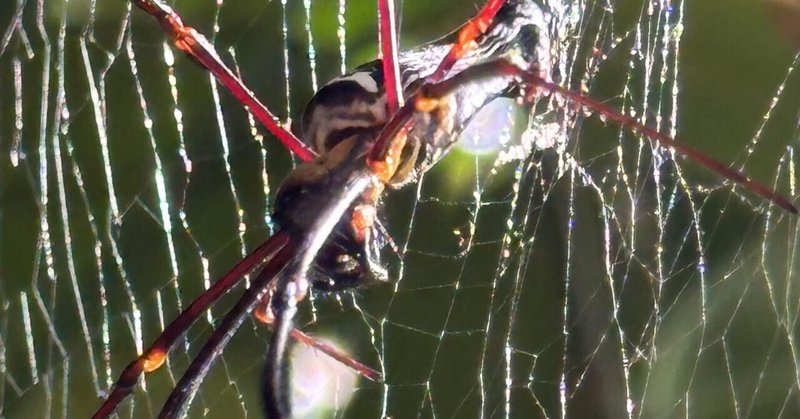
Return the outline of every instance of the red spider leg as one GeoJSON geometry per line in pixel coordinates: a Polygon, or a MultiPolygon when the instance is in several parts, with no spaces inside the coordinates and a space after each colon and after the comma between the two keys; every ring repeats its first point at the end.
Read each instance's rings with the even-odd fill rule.
{"type": "MultiPolygon", "coordinates": [[[[292,330],[292,318],[296,309],[296,304],[305,297],[309,286],[306,274],[312,265],[317,253],[327,239],[333,229],[354,199],[362,193],[370,183],[371,179],[365,172],[362,168],[356,167],[339,183],[333,186],[341,193],[330,195],[320,203],[320,216],[310,230],[294,236],[268,261],[263,269],[233,308],[228,312],[193,361],[169,396],[159,416],[163,418],[182,417],[215,360],[244,321],[250,312],[274,290],[276,295],[280,296],[281,303],[286,302],[286,307],[276,311],[274,330],[267,357],[268,366],[274,360],[281,366],[286,346],[286,341],[292,330]],[[277,352],[280,356],[272,357],[273,352],[277,352]]],[[[286,375],[279,375],[281,383],[286,375]]]]}
{"type": "MultiPolygon", "coordinates": [[[[132,391],[142,373],[148,373],[162,367],[168,353],[186,331],[211,305],[257,265],[287,244],[290,239],[287,233],[279,232],[248,255],[233,268],[196,299],[170,323],[149,348],[139,358],[128,365],[119,376],[106,400],[93,417],[98,418],[107,417],[132,391]]],[[[373,381],[380,382],[382,378],[381,373],[349,357],[328,344],[317,341],[312,337],[294,328],[290,334],[293,339],[316,349],[352,369],[361,375],[373,381]]],[[[257,315],[257,319],[270,326],[270,322],[257,315]]]]}
{"type": "Polygon", "coordinates": [[[268,131],[280,140],[283,144],[303,161],[311,161],[318,155],[298,138],[282,126],[278,120],[254,95],[234,73],[224,64],[211,43],[201,34],[191,27],[184,24],[180,16],[168,6],[159,0],[130,0],[138,7],[158,20],[165,32],[172,38],[174,45],[194,59],[202,66],[210,71],[225,88],[240,102],[266,127],[268,131]]]}
{"type": "Polygon", "coordinates": [[[523,79],[536,87],[540,87],[563,96],[602,115],[635,132],[639,132],[648,138],[657,142],[663,146],[675,150],[680,154],[702,165],[715,173],[741,185],[748,190],[793,214],[797,214],[798,210],[790,200],[778,193],[768,186],[750,178],[746,174],[719,161],[690,146],[677,142],[669,136],[641,124],[631,117],[625,115],[607,105],[543,79],[536,75],[523,72],[516,67],[504,63],[506,68],[513,69],[512,71],[524,75],[523,79]]]}
{"type": "MultiPolygon", "coordinates": [[[[534,88],[527,98],[541,93],[540,89],[561,95],[576,103],[589,109],[633,131],[641,134],[665,147],[669,148],[690,159],[695,161],[721,176],[739,184],[759,196],[770,201],[776,205],[793,214],[797,214],[798,210],[790,201],[767,186],[750,178],[741,171],[734,169],[690,146],[676,142],[673,138],[641,124],[631,117],[622,114],[611,107],[573,91],[569,90],[529,72],[523,70],[503,60],[489,63],[487,69],[494,72],[512,75],[534,88]]],[[[415,97],[414,103],[417,108],[426,110],[435,107],[435,98],[451,89],[451,85],[457,81],[446,80],[440,83],[423,87],[423,92],[432,98],[415,97]]]]}
{"type": "MultiPolygon", "coordinates": [[[[463,55],[475,47],[475,40],[487,30],[498,11],[504,4],[506,0],[489,0],[473,19],[467,22],[459,31],[458,40],[451,48],[439,64],[434,72],[425,79],[425,84],[431,84],[440,81],[463,55]]],[[[389,129],[391,124],[396,126],[405,125],[414,112],[405,105],[397,114],[389,113],[394,116],[382,131],[375,144],[370,151],[367,158],[371,165],[383,161],[386,156],[394,154],[388,150],[394,135],[398,132],[398,128],[389,129]]],[[[384,61],[384,74],[386,74],[386,65],[384,61]]],[[[381,172],[385,169],[375,169],[381,172]]],[[[388,77],[384,77],[385,84],[388,77]]]]}
{"type": "Polygon", "coordinates": [[[289,239],[266,263],[264,267],[233,308],[228,312],[194,359],[168,398],[159,416],[161,418],[183,417],[187,408],[203,379],[224,347],[232,337],[259,301],[269,293],[270,284],[282,269],[293,260],[297,246],[296,241],[289,239]]]}
{"type": "Polygon", "coordinates": [[[316,349],[324,353],[340,363],[355,371],[364,377],[374,382],[381,382],[383,374],[359,362],[338,350],[334,347],[325,343],[319,341],[308,335],[296,328],[293,328],[289,335],[296,341],[303,343],[316,349]]]}
{"type": "Polygon", "coordinates": [[[468,21],[460,30],[458,36],[458,42],[453,45],[448,53],[442,60],[435,71],[425,79],[427,83],[434,83],[440,81],[450,70],[461,57],[476,46],[474,42],[478,37],[485,33],[498,11],[504,4],[506,0],[490,0],[472,20],[468,21]]]}
{"type": "Polygon", "coordinates": [[[226,292],[259,263],[286,245],[290,239],[288,234],[279,232],[257,248],[242,260],[232,269],[195,300],[170,323],[145,352],[123,370],[103,404],[95,413],[94,418],[107,417],[132,391],[140,376],[144,372],[150,373],[163,365],[168,353],[178,340],[186,331],[190,325],[208,309],[210,305],[226,292]]]}
{"type": "MultiPolygon", "coordinates": [[[[377,371],[354,359],[332,346],[318,340],[296,328],[290,332],[291,338],[298,342],[302,343],[319,351],[353,370],[364,377],[374,382],[382,382],[382,374],[377,371]]],[[[270,326],[274,326],[274,317],[268,304],[269,298],[265,298],[253,311],[253,316],[262,323],[270,326]]]]}
{"type": "Polygon", "coordinates": [[[347,210],[360,195],[367,193],[379,193],[383,188],[371,171],[365,166],[366,161],[355,152],[335,170],[328,187],[329,194],[318,195],[313,206],[318,209],[319,215],[308,228],[302,230],[302,236],[298,239],[297,250],[286,268],[278,277],[272,302],[275,316],[274,331],[267,353],[264,375],[265,412],[267,417],[274,418],[291,417],[291,407],[287,390],[289,386],[286,365],[286,347],[298,303],[306,296],[309,286],[308,272],[318,253],[347,210]]]}
{"type": "Polygon", "coordinates": [[[382,61],[383,78],[387,101],[387,113],[393,116],[404,103],[402,85],[400,81],[400,74],[398,56],[398,42],[396,28],[395,9],[394,0],[378,0],[379,27],[382,61]]]}

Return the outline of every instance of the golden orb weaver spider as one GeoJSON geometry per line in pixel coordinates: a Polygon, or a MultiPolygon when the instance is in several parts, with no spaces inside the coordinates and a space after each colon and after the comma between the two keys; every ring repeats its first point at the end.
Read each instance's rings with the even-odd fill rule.
{"type": "MultiPolygon", "coordinates": [[[[472,63],[450,75],[449,68],[461,62],[459,50],[480,46],[495,23],[494,14],[504,6],[515,8],[526,2],[489,1],[479,14],[475,25],[461,31],[451,60],[444,59],[439,71],[425,80],[428,85],[421,87],[418,96],[410,95],[408,104],[401,108],[388,94],[386,127],[370,134],[376,144],[366,141],[349,146],[344,154],[333,153],[335,163],[320,161],[325,170],[303,165],[294,174],[300,187],[310,186],[308,179],[321,179],[320,173],[326,173],[324,179],[336,182],[325,187],[342,191],[329,195],[321,214],[328,214],[311,227],[308,216],[297,216],[294,210],[278,211],[279,219],[297,229],[293,234],[279,233],[236,268],[219,285],[197,300],[170,332],[163,334],[152,349],[132,364],[118,383],[107,404],[98,412],[98,416],[107,415],[136,382],[141,372],[158,368],[170,346],[178,338],[184,327],[200,314],[235,278],[267,259],[264,268],[229,319],[224,320],[211,342],[221,343],[235,325],[273,288],[280,304],[275,313],[277,330],[268,358],[272,366],[269,370],[268,412],[277,416],[288,416],[290,405],[280,391],[285,385],[281,369],[286,365],[282,357],[288,334],[292,333],[290,319],[296,303],[303,298],[309,285],[308,270],[320,261],[316,253],[330,244],[328,237],[332,230],[351,227],[340,247],[347,248],[353,240],[366,244],[370,239],[359,235],[379,235],[373,213],[384,185],[402,184],[413,170],[424,171],[445,153],[451,143],[432,145],[431,160],[418,168],[415,152],[404,148],[404,140],[422,129],[409,122],[417,115],[439,115],[439,121],[446,120],[448,95],[474,80],[502,78],[504,94],[508,87],[527,87],[528,93],[514,91],[514,95],[532,99],[533,92],[558,93],[691,158],[791,212],[797,212],[792,204],[763,185],[653,130],[649,129],[603,105],[562,89],[547,80],[547,74],[538,74],[530,67],[508,64],[508,57],[484,63],[472,63]],[[344,228],[339,225],[342,214],[351,214],[344,228]],[[342,169],[341,175],[328,178],[333,169],[342,169]],[[276,285],[267,285],[276,275],[280,278],[276,285]],[[356,208],[351,204],[355,199],[362,208],[356,208]],[[404,175],[394,181],[399,169],[404,175]]],[[[191,52],[198,61],[227,77],[223,82],[269,127],[274,118],[264,112],[248,96],[248,90],[235,86],[236,79],[216,62],[213,49],[180,23],[179,19],[160,3],[141,0],[134,3],[157,17],[180,49],[191,52]]],[[[324,260],[323,274],[338,270],[361,273],[364,266],[373,263],[372,257],[362,252],[355,257],[350,249],[344,254],[333,254],[324,260]],[[330,266],[342,262],[346,267],[330,266]]],[[[189,381],[180,383],[163,414],[170,416],[185,408],[185,396],[191,396],[200,382],[188,374],[189,381]]],[[[304,160],[311,160],[313,153],[274,124],[270,129],[304,160]]],[[[209,367],[218,348],[211,345],[189,370],[194,371],[209,367]]],[[[386,41],[383,45],[385,57],[395,57],[394,42],[386,41]]],[[[383,74],[399,74],[389,59],[383,69],[383,74]]],[[[387,92],[397,91],[390,84],[396,77],[385,77],[387,92]]],[[[391,28],[390,19],[382,19],[382,28],[391,28]]],[[[384,10],[392,10],[388,2],[380,1],[384,10]]],[[[384,39],[393,39],[389,31],[384,33],[384,39]]],[[[292,181],[288,181],[286,189],[291,191],[292,181]]],[[[422,145],[429,140],[417,139],[422,145]]],[[[324,144],[334,149],[339,145],[324,144]]],[[[289,205],[296,205],[293,197],[289,205]]],[[[293,196],[294,191],[283,193],[293,196]]]]}

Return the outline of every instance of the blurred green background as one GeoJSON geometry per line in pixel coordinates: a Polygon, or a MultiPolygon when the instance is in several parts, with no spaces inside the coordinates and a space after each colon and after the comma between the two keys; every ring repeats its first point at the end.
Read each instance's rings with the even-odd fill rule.
{"type": "MultiPolygon", "coordinates": [[[[456,150],[418,185],[388,194],[385,219],[404,256],[391,267],[400,281],[340,295],[319,295],[303,306],[302,329],[335,340],[357,359],[384,372],[385,385],[359,380],[352,400],[322,414],[350,417],[623,417],[792,417],[800,415],[795,329],[798,297],[794,288],[797,220],[692,163],[655,160],[648,144],[594,116],[578,117],[556,103],[541,104],[543,120],[563,122],[557,133],[569,155],[538,149],[524,159],[494,167],[495,155],[474,156],[456,150]]],[[[271,232],[270,199],[294,161],[267,133],[254,135],[246,114],[225,91],[214,92],[208,74],[177,51],[170,67],[162,33],[153,19],[122,0],[10,0],[0,3],[0,229],[0,412],[6,417],[86,417],[99,405],[101,392],[136,355],[134,331],[140,321],[145,346],[177,312],[271,232]]],[[[549,3],[561,23],[556,40],[557,80],[619,109],[676,124],[679,139],[735,166],[788,195],[795,194],[792,177],[800,92],[798,76],[791,72],[794,53],[761,2],[749,0],[660,3],[622,0],[614,2],[549,3]]],[[[211,37],[228,64],[235,62],[247,84],[282,119],[297,121],[313,90],[313,73],[320,85],[341,72],[337,1],[311,1],[309,25],[302,1],[229,0],[225,2],[179,0],[174,4],[186,22],[211,37]],[[316,54],[312,72],[308,27],[316,54]]],[[[270,333],[265,328],[249,321],[234,339],[193,403],[191,417],[260,416],[259,379],[270,333]]],[[[441,36],[465,21],[479,6],[471,1],[402,1],[401,44],[407,48],[441,36]]],[[[120,411],[122,417],[152,417],[213,326],[201,319],[164,368],[149,376],[120,411]]],[[[375,58],[375,2],[346,1],[346,69],[375,58]]],[[[217,321],[241,291],[240,287],[211,311],[217,321]]]]}

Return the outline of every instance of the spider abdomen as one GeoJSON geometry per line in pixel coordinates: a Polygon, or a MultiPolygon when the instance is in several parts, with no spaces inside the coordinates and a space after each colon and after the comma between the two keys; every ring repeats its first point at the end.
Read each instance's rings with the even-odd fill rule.
{"type": "Polygon", "coordinates": [[[349,74],[335,78],[320,89],[306,106],[302,120],[303,139],[321,155],[325,154],[342,141],[353,136],[361,136],[366,140],[373,140],[388,120],[385,91],[382,85],[382,73],[365,66],[349,74]]]}

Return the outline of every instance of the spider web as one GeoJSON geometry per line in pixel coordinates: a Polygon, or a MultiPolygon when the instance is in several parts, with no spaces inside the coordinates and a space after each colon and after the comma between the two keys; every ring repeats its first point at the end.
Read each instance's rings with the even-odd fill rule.
{"type": "MultiPolygon", "coordinates": [[[[399,249],[395,283],[336,295],[317,295],[303,306],[302,329],[329,340],[385,374],[382,385],[340,376],[322,386],[340,389],[324,414],[359,417],[517,417],[795,417],[800,415],[800,372],[795,333],[799,295],[793,286],[798,221],[701,168],[592,114],[555,100],[539,103],[534,118],[518,118],[498,152],[455,150],[418,183],[386,196],[386,220],[399,249]]],[[[119,373],[180,309],[272,232],[269,197],[293,165],[291,157],[270,138],[264,138],[248,115],[195,64],[171,51],[154,21],[123,1],[16,0],[0,4],[0,305],[0,412],[7,417],[87,416],[119,373]]],[[[581,91],[740,168],[788,196],[794,196],[799,82],[791,49],[777,37],[758,2],[551,1],[554,77],[563,85],[581,91]]],[[[250,88],[282,118],[298,117],[317,85],[375,56],[375,2],[245,1],[180,1],[175,5],[186,21],[213,39],[227,62],[235,63],[250,88]]],[[[192,416],[260,416],[259,380],[270,332],[251,321],[238,333],[204,384],[192,407],[192,416]]],[[[119,412],[124,418],[153,416],[219,318],[241,292],[240,286],[193,327],[162,369],[150,375],[119,412]]],[[[412,46],[446,33],[474,13],[473,4],[456,1],[422,2],[403,2],[402,45],[412,46]]],[[[294,359],[296,375],[306,378],[338,367],[311,363],[325,358],[312,352],[309,360],[294,359]]],[[[477,128],[476,136],[511,126],[477,128]]]]}

